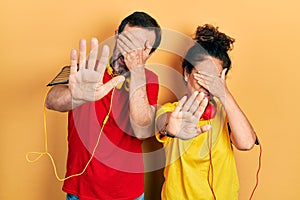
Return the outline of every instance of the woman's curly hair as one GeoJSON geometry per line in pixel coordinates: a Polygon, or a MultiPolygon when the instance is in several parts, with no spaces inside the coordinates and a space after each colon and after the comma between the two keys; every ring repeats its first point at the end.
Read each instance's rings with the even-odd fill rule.
{"type": "Polygon", "coordinates": [[[231,61],[228,54],[228,51],[232,50],[235,39],[234,39],[219,31],[217,27],[213,27],[215,26],[208,24],[202,26],[198,26],[196,30],[194,39],[197,43],[192,47],[188,51],[182,64],[183,70],[185,70],[189,73],[191,72],[197,62],[204,60],[205,55],[208,55],[217,58],[222,61],[222,65],[223,69],[227,68],[226,75],[231,67],[231,61]]]}
{"type": "Polygon", "coordinates": [[[202,26],[198,26],[195,35],[194,40],[195,40],[202,46],[206,49],[219,49],[226,52],[232,49],[233,48],[233,44],[235,40],[236,39],[234,39],[219,31],[218,28],[208,24],[206,24],[202,26]]]}

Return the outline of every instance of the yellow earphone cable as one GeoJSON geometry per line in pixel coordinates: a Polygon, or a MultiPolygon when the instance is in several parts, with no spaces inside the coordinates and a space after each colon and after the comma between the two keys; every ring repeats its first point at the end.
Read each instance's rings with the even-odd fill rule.
{"type": "Polygon", "coordinates": [[[46,123],[47,125],[46,114],[46,98],[47,92],[44,99],[44,136],[45,142],[44,140],[45,146],[45,151],[43,152],[28,152],[26,155],[26,160],[31,163],[37,162],[43,155],[47,155],[50,159],[53,167],[56,178],[60,181],[64,181],[73,177],[79,176],[83,174],[86,170],[88,166],[92,160],[98,147],[102,133],[104,127],[108,119],[111,112],[113,96],[115,88],[113,88],[110,104],[109,110],[104,120],[103,121],[102,126],[100,130],[98,138],[94,148],[93,149],[90,159],[89,159],[81,173],[74,174],[64,178],[61,178],[58,176],[57,169],[53,156],[48,152],[48,139],[47,128],[46,123]],[[38,157],[32,160],[31,160],[29,156],[32,154],[38,155],[38,157]]]}

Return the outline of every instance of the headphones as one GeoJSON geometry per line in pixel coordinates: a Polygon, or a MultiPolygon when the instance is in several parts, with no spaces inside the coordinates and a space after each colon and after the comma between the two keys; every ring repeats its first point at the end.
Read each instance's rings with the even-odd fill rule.
{"type": "Polygon", "coordinates": [[[207,106],[201,117],[201,118],[205,120],[209,120],[215,117],[216,113],[216,109],[215,102],[209,101],[207,106]]]}
{"type": "MultiPolygon", "coordinates": [[[[121,89],[122,87],[126,90],[125,91],[129,92],[130,78],[131,77],[125,77],[125,81],[121,83],[114,88],[119,89],[121,89]]],[[[109,63],[108,63],[107,67],[107,71],[110,76],[113,77],[121,75],[119,74],[114,72],[113,68],[111,67],[109,63]]]]}

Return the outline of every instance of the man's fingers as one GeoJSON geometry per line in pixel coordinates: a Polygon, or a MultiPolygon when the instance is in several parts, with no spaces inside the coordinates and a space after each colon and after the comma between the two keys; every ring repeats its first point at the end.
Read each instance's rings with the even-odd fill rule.
{"type": "Polygon", "coordinates": [[[119,76],[115,77],[103,85],[101,85],[101,90],[100,88],[101,94],[100,92],[101,97],[100,95],[96,100],[97,100],[108,94],[111,90],[119,84],[125,81],[125,77],[123,76],[119,76]]]}
{"type": "Polygon", "coordinates": [[[138,39],[134,36],[134,34],[128,31],[123,33],[119,35],[118,34],[117,44],[118,44],[123,55],[126,53],[129,53],[135,50],[142,50],[143,48],[146,44],[144,44],[138,39]]]}
{"type": "Polygon", "coordinates": [[[119,50],[120,51],[122,55],[124,55],[130,52],[133,48],[131,48],[128,46],[128,42],[126,43],[127,42],[121,39],[120,40],[120,36],[122,39],[122,36],[120,35],[117,41],[117,43],[119,50]]]}
{"type": "Polygon", "coordinates": [[[98,47],[98,39],[94,37],[92,38],[91,39],[91,45],[90,49],[92,50],[97,47],[98,47]]]}
{"type": "Polygon", "coordinates": [[[95,66],[98,54],[98,40],[96,38],[92,38],[91,41],[91,47],[90,47],[91,49],[88,60],[88,66],[87,68],[91,70],[94,70],[95,68],[95,66]]]}
{"type": "Polygon", "coordinates": [[[129,46],[131,50],[140,49],[142,49],[145,44],[144,45],[142,40],[138,38],[138,36],[137,38],[133,32],[135,31],[127,31],[120,34],[120,39],[122,39],[125,44],[127,44],[128,48],[129,46]]]}
{"type": "Polygon", "coordinates": [[[109,47],[106,45],[104,45],[102,49],[101,56],[97,65],[96,69],[99,73],[100,71],[100,77],[98,77],[102,80],[104,72],[105,72],[107,65],[109,57],[109,47]]]}
{"type": "Polygon", "coordinates": [[[73,75],[77,73],[77,59],[78,59],[77,55],[77,51],[74,49],[72,49],[70,55],[70,75],[73,75]]]}
{"type": "Polygon", "coordinates": [[[79,43],[79,69],[81,69],[85,68],[86,64],[86,41],[85,39],[81,39],[79,43]]]}

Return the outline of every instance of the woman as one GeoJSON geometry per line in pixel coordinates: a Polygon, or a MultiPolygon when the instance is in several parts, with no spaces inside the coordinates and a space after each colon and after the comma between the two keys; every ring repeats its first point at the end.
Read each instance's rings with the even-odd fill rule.
{"type": "Polygon", "coordinates": [[[233,200],[238,198],[238,192],[239,186],[234,155],[232,145],[241,150],[251,150],[256,140],[256,135],[249,121],[238,105],[234,98],[227,87],[225,79],[228,72],[231,66],[231,61],[228,54],[232,47],[234,40],[211,25],[204,25],[197,28],[195,40],[196,44],[189,49],[182,64],[183,74],[187,90],[187,95],[178,102],[164,104],[158,111],[156,118],[156,124],[159,132],[156,136],[158,140],[164,144],[166,155],[166,164],[164,172],[165,181],[163,186],[161,195],[162,199],[175,200],[184,200],[188,199],[197,200],[218,199],[222,200],[227,199],[233,200]]]}

